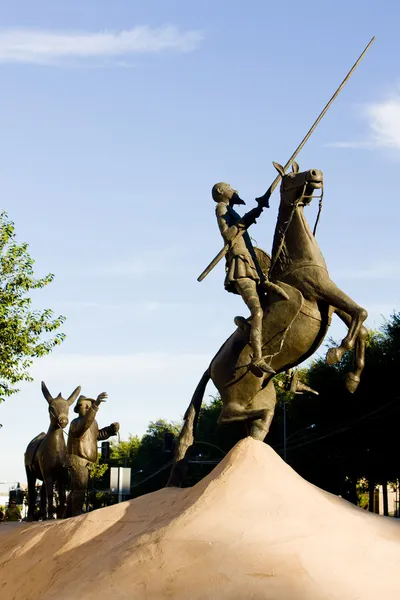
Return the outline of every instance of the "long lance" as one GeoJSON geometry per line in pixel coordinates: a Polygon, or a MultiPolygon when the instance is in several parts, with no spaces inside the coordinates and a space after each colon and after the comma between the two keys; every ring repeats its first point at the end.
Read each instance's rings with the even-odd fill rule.
{"type": "MultiPolygon", "coordinates": [[[[312,134],[315,129],[351,76],[375,40],[375,36],[374,35],[360,56],[348,73],[334,94],[324,108],[288,161],[284,167],[285,172],[291,165],[312,134]]],[[[219,252],[197,279],[200,283],[211,271],[226,254],[229,250],[230,244],[225,244],[221,251],[219,252]]],[[[269,207],[269,199],[281,179],[281,175],[278,175],[273,182],[264,195],[255,200],[263,207],[269,207]]],[[[240,237],[245,233],[246,229],[240,229],[238,233],[232,241],[231,244],[235,244],[240,237]]]]}

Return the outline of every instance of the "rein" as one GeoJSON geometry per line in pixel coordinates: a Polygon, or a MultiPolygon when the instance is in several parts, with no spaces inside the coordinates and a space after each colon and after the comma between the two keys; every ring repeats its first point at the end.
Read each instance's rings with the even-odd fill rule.
{"type": "Polygon", "coordinates": [[[317,216],[314,227],[313,231],[313,235],[315,236],[321,213],[322,209],[323,199],[323,186],[321,190],[321,194],[319,197],[319,207],[317,216]]]}
{"type": "Polygon", "coordinates": [[[285,241],[287,232],[289,228],[296,210],[303,202],[304,199],[309,198],[319,198],[319,207],[317,216],[313,231],[313,235],[315,236],[321,213],[322,209],[323,197],[323,186],[321,190],[321,195],[318,197],[313,196],[313,194],[305,196],[305,192],[308,184],[306,181],[303,186],[302,192],[298,200],[293,203],[291,213],[284,230],[282,236],[279,246],[269,270],[271,274],[282,251],[285,241]]]}

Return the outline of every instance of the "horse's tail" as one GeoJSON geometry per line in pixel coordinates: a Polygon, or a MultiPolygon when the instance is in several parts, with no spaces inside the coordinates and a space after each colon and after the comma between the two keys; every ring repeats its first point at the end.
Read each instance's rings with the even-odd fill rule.
{"type": "Polygon", "coordinates": [[[210,379],[210,369],[208,368],[202,377],[197,386],[190,403],[184,415],[184,423],[178,439],[174,460],[170,476],[168,481],[165,487],[181,487],[184,477],[186,473],[190,449],[194,442],[197,423],[204,395],[205,389],[210,379]]]}

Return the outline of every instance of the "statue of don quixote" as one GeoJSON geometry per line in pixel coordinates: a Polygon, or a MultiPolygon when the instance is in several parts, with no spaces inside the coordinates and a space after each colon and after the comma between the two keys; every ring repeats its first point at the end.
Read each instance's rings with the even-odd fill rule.
{"type": "Polygon", "coordinates": [[[367,331],[363,324],[367,317],[367,311],[356,303],[332,281],[315,236],[322,206],[323,186],[323,174],[319,169],[300,170],[295,158],[374,40],[373,38],[285,166],[273,163],[279,174],[264,196],[257,199],[258,205],[240,218],[233,207],[244,203],[237,192],[229,184],[221,182],[214,185],[211,195],[217,204],[216,215],[219,229],[225,243],[224,248],[197,279],[202,280],[222,257],[226,257],[225,290],[240,294],[250,311],[250,318],[235,317],[237,328],[217,352],[200,380],[184,417],[184,424],[178,440],[172,471],[167,486],[181,485],[186,469],[189,451],[194,441],[196,426],[206,386],[211,379],[219,392],[223,403],[218,423],[225,425],[236,422],[245,422],[249,436],[262,441],[268,433],[274,415],[276,395],[273,379],[275,374],[292,369],[314,354],[325,338],[334,313],[348,326],[348,333],[338,347],[330,348],[325,361],[331,365],[339,362],[347,351],[354,349],[354,369],[346,375],[345,386],[352,394],[357,388],[364,365],[367,331]],[[269,198],[280,180],[280,202],[271,255],[252,245],[247,231],[269,204],[269,198]],[[306,220],[305,210],[310,204],[316,191],[320,193],[319,211],[313,231],[306,220]]]}

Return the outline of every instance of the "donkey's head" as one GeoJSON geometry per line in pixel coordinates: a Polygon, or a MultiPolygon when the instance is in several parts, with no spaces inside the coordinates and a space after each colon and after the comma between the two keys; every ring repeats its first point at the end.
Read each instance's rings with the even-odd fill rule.
{"type": "Polygon", "coordinates": [[[68,415],[69,411],[69,407],[73,404],[80,393],[82,387],[78,386],[66,401],[61,395],[61,393],[55,398],[52,397],[44,382],[42,380],[41,387],[44,396],[49,404],[49,410],[50,420],[53,427],[64,429],[69,421],[68,415]]]}
{"type": "Polygon", "coordinates": [[[284,169],[280,164],[273,162],[274,166],[282,178],[281,187],[281,203],[289,206],[304,205],[310,204],[314,190],[323,188],[323,174],[321,170],[312,169],[303,172],[299,172],[299,165],[293,160],[291,173],[285,174],[284,169]]]}

